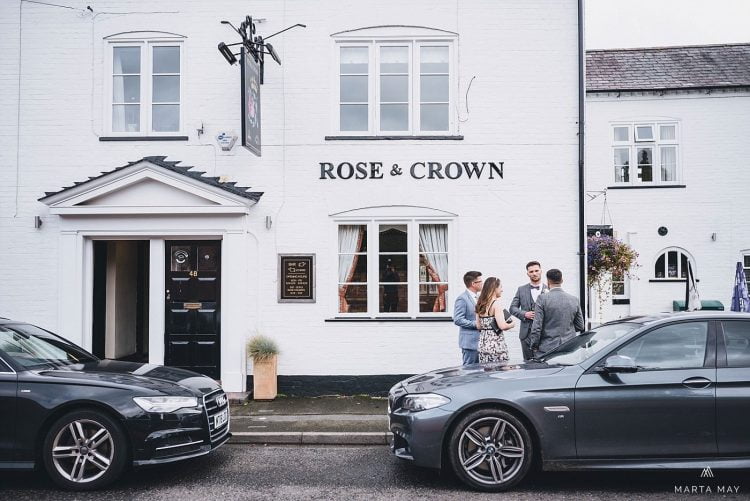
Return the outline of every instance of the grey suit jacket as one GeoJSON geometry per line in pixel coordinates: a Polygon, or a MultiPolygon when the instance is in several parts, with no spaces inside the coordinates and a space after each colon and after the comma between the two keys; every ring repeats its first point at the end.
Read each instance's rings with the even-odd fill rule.
{"type": "Polygon", "coordinates": [[[459,326],[459,345],[461,349],[478,350],[479,331],[477,330],[476,323],[475,302],[469,295],[468,291],[464,292],[455,300],[453,320],[455,325],[459,326]]]}
{"type": "Polygon", "coordinates": [[[565,292],[560,288],[555,288],[538,297],[535,307],[535,315],[528,341],[532,349],[536,348],[535,352],[545,353],[552,350],[576,335],[576,331],[583,331],[585,327],[582,312],[578,299],[574,296],[565,292]]]}
{"type": "MultiPolygon", "coordinates": [[[[532,324],[532,320],[526,319],[524,315],[526,312],[534,310],[535,305],[532,294],[530,285],[528,283],[519,287],[510,305],[509,312],[520,320],[519,329],[519,339],[522,341],[528,338],[532,324]]],[[[543,293],[549,290],[546,284],[542,284],[540,291],[543,293]]]]}

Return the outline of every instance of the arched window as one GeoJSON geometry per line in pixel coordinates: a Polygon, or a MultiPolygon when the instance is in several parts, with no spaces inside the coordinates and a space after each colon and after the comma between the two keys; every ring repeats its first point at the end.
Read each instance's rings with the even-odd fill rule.
{"type": "Polygon", "coordinates": [[[456,110],[458,81],[457,68],[457,33],[428,27],[395,25],[369,27],[339,32],[331,35],[336,47],[336,69],[334,94],[336,102],[334,133],[339,136],[435,136],[456,134],[457,126],[456,110]]]}
{"type": "Polygon", "coordinates": [[[687,278],[688,263],[689,263],[694,275],[696,271],[695,263],[692,257],[684,249],[673,247],[661,251],[655,261],[654,266],[654,279],[683,279],[687,278]]]}
{"type": "Polygon", "coordinates": [[[449,265],[453,260],[451,228],[456,215],[442,210],[412,206],[382,206],[356,209],[332,214],[338,232],[338,308],[337,315],[375,317],[397,316],[402,317],[445,316],[450,302],[448,287],[451,277],[449,265]]]}

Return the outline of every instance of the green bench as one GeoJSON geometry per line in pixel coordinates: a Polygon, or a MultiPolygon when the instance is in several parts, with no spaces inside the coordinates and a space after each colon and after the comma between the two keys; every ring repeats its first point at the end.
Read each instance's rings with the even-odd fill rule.
{"type": "MultiPolygon", "coordinates": [[[[724,311],[724,305],[720,301],[716,300],[701,300],[701,310],[724,311]]],[[[673,311],[685,311],[685,300],[674,300],[672,303],[673,307],[673,311]]]]}

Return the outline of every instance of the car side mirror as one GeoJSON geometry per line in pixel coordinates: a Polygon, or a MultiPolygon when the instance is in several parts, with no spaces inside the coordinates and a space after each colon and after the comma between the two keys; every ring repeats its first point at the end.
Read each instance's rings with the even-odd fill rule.
{"type": "Polygon", "coordinates": [[[606,359],[604,364],[598,372],[609,373],[607,374],[618,373],[634,373],[638,371],[638,368],[634,360],[630,357],[622,355],[612,355],[606,359]]]}

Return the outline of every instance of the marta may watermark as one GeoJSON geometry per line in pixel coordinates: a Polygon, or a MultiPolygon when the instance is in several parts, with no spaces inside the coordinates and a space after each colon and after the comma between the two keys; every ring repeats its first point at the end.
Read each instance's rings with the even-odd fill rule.
{"type": "Polygon", "coordinates": [[[706,495],[711,494],[738,494],[740,491],[740,485],[727,484],[709,480],[715,478],[713,471],[710,467],[705,467],[698,476],[701,480],[701,484],[681,485],[674,485],[674,493],[679,494],[694,494],[698,495],[702,494],[706,495]]]}

